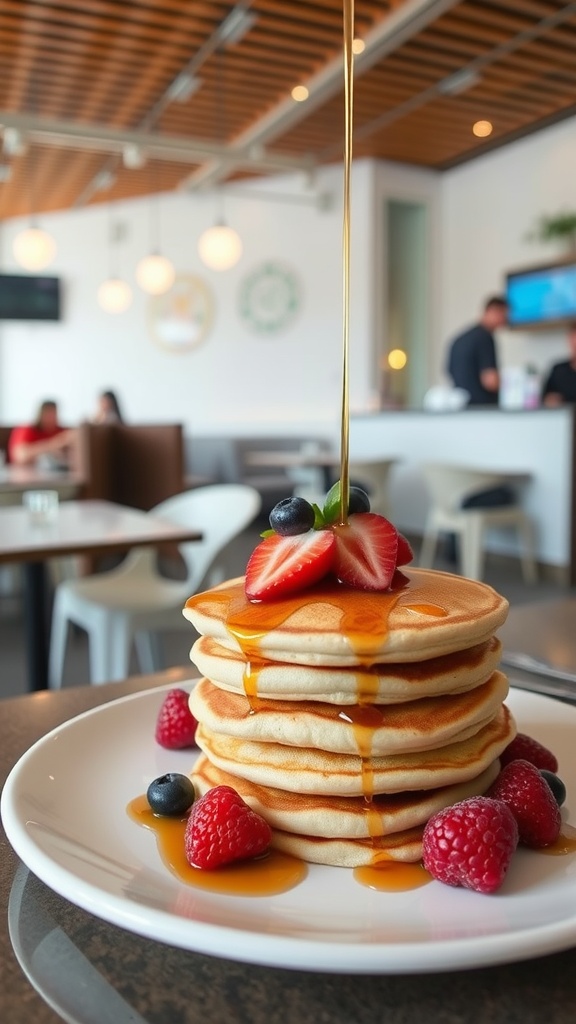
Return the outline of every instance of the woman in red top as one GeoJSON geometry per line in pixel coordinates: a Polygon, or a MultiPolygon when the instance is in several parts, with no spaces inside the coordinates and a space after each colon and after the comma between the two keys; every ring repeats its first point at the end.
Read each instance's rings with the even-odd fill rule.
{"type": "Polygon", "coordinates": [[[36,420],[32,425],[17,427],[11,432],[8,444],[8,456],[11,463],[23,465],[33,465],[40,455],[52,456],[57,463],[69,464],[70,454],[75,432],[60,425],[58,421],[58,411],[56,402],[52,400],[45,400],[40,406],[36,420]]]}

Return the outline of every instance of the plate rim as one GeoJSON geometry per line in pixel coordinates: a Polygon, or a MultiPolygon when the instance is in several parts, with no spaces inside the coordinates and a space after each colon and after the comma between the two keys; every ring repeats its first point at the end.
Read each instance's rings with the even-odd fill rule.
{"type": "MultiPolygon", "coordinates": [[[[36,844],[16,810],[16,789],[24,772],[39,750],[55,740],[61,733],[73,730],[78,722],[106,713],[111,714],[121,704],[157,698],[159,694],[174,687],[174,682],[122,696],[82,712],[46,733],[21,755],[7,777],[0,799],[0,811],[7,838],[22,862],[50,888],[64,898],[100,919],[131,932],[171,946],[235,961],[270,967],[334,973],[343,971],[350,974],[429,973],[483,967],[517,961],[564,950],[576,942],[576,912],[563,920],[498,933],[412,942],[341,942],[266,933],[264,945],[260,931],[185,918],[116,895],[85,879],[79,878],[36,844]]],[[[511,691],[521,694],[527,704],[557,705],[562,703],[554,698],[515,687],[511,679],[511,691]]],[[[198,679],[192,678],[177,683],[179,687],[190,688],[198,679]]],[[[311,864],[310,869],[335,872],[340,869],[311,864]]],[[[576,715],[576,707],[568,713],[576,715]]]]}

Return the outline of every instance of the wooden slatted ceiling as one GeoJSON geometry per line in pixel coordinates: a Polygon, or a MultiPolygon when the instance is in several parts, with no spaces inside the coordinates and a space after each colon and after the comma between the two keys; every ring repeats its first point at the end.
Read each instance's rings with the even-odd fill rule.
{"type": "MultiPolygon", "coordinates": [[[[186,103],[165,103],[149,129],[170,136],[232,142],[283,103],[294,85],[308,80],[336,58],[342,49],[342,0],[246,0],[245,5],[257,18],[242,41],[211,53],[207,45],[235,4],[221,0],[37,0],[2,0],[0,7],[0,111],[125,130],[140,128],[176,77],[206,48],[197,73],[203,85],[186,103]]],[[[442,170],[576,110],[576,5],[559,0],[460,0],[355,80],[355,155],[395,160],[442,170]],[[441,95],[437,83],[479,60],[480,80],[461,95],[441,95]],[[480,118],[492,119],[495,131],[489,140],[478,140],[471,134],[471,123],[480,118]],[[542,20],[560,14],[559,24],[541,27],[542,20]]],[[[196,165],[155,158],[139,171],[125,168],[117,155],[31,143],[24,155],[1,158],[11,163],[11,179],[0,184],[0,219],[21,214],[67,208],[79,203],[106,201],[175,188],[196,165]],[[104,168],[113,168],[117,178],[106,191],[93,191],[94,178],[104,168]]],[[[268,151],[326,161],[340,160],[343,146],[343,99],[341,91],[310,113],[302,103],[300,122],[272,139],[268,151]]],[[[356,33],[364,37],[396,11],[407,0],[356,0],[356,33]]],[[[247,170],[235,169],[233,176],[245,176],[247,170]]]]}

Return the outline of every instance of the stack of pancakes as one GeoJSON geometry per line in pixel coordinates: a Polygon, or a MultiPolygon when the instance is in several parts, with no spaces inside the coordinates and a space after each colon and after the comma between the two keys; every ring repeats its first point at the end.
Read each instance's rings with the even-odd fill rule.
{"type": "Polygon", "coordinates": [[[506,677],[497,669],[501,646],[494,634],[506,617],[508,602],[485,584],[449,574],[411,568],[398,588],[387,592],[358,592],[328,581],[280,601],[250,603],[245,596],[242,577],[190,598],[183,612],[201,635],[190,654],[203,677],[191,693],[190,708],[198,721],[197,742],[202,751],[191,775],[200,793],[222,783],[233,787],[272,825],[274,846],[313,862],[349,866],[372,864],[385,859],[412,861],[420,860],[422,829],[430,816],[445,806],[486,791],[499,770],[498,756],[515,735],[515,724],[504,702],[508,688],[506,677]]]}

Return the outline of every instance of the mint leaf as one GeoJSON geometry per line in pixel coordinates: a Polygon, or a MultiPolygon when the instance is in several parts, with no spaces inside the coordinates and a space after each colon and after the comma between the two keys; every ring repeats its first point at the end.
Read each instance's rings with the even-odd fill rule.
{"type": "Polygon", "coordinates": [[[314,519],[313,530],[319,530],[325,527],[327,524],[326,520],[322,511],[316,503],[312,503],[312,507],[314,511],[314,519]]]}
{"type": "Polygon", "coordinates": [[[334,522],[340,517],[340,481],[337,481],[330,489],[327,495],[324,503],[323,512],[324,519],[327,524],[334,522]]]}

